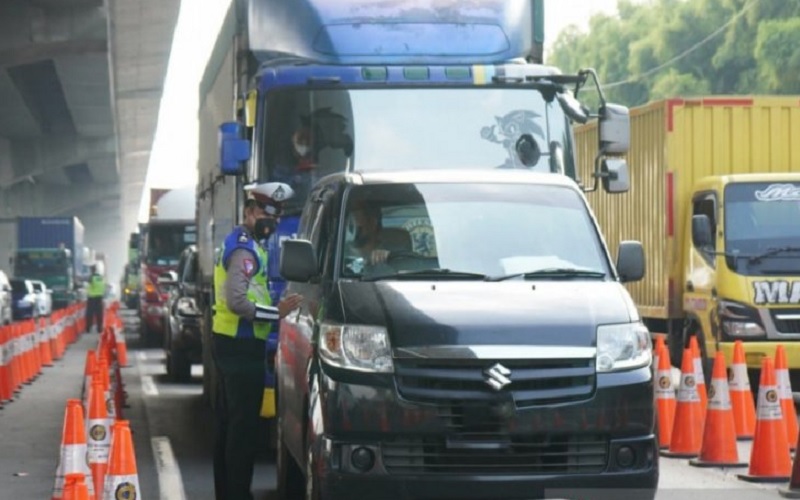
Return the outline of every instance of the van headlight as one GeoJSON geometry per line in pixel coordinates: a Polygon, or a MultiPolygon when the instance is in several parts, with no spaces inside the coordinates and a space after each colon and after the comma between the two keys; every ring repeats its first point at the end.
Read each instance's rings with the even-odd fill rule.
{"type": "Polygon", "coordinates": [[[320,330],[319,352],[324,361],[337,367],[365,372],[393,373],[393,364],[389,339],[387,330],[383,327],[363,325],[345,325],[321,323],[320,330]]]}
{"type": "Polygon", "coordinates": [[[630,323],[626,324],[606,325],[597,328],[597,372],[609,372],[633,369],[649,365],[651,361],[650,336],[648,329],[642,323],[630,323]]]}

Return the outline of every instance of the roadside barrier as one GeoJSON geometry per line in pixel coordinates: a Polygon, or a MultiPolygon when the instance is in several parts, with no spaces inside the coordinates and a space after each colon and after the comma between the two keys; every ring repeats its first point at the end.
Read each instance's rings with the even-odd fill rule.
{"type": "Polygon", "coordinates": [[[788,368],[784,346],[780,344],[776,347],[775,362],[776,383],[781,405],[783,419],[787,435],[787,440],[791,451],[795,450],[798,437],[798,430],[797,415],[793,398],[793,393],[788,368]]]}
{"type": "MultiPolygon", "coordinates": [[[[87,445],[84,423],[83,410],[79,399],[68,399],[66,407],[63,427],[60,459],[56,472],[52,500],[63,500],[65,480],[67,474],[75,473],[83,475],[88,483],[90,471],[86,461],[87,445]]],[[[93,488],[88,492],[93,496],[93,488]]]]}
{"type": "Polygon", "coordinates": [[[750,440],[754,437],[756,416],[754,402],[746,366],[743,345],[741,340],[736,340],[734,344],[733,362],[731,370],[730,383],[731,399],[736,429],[737,440],[750,440]]]}
{"type": "Polygon", "coordinates": [[[756,428],[751,452],[749,473],[736,475],[741,479],[750,482],[782,482],[789,481],[792,467],[789,445],[786,439],[786,432],[777,388],[774,364],[772,359],[765,356],[762,360],[758,398],[756,428]]]}
{"type": "Polygon", "coordinates": [[[705,421],[702,444],[699,457],[690,461],[691,465],[702,467],[745,467],[749,464],[739,461],[736,439],[735,426],[728,385],[727,369],[723,352],[717,351],[714,363],[711,382],[709,389],[709,401],[705,421]]]}
{"type": "Polygon", "coordinates": [[[102,500],[133,499],[140,499],[140,489],[136,462],[129,422],[125,420],[119,420],[114,423],[113,429],[108,471],[105,481],[102,500]]]}
{"type": "Polygon", "coordinates": [[[682,359],[681,380],[677,395],[677,403],[669,449],[661,452],[662,456],[680,458],[692,458],[698,456],[702,442],[702,411],[697,386],[695,367],[692,357],[690,348],[685,348],[682,359]]]}
{"type": "Polygon", "coordinates": [[[661,346],[656,348],[659,354],[656,378],[656,397],[658,421],[659,441],[659,447],[662,449],[668,449],[670,444],[676,408],[676,403],[675,392],[672,381],[671,368],[668,352],[662,340],[661,346]]]}

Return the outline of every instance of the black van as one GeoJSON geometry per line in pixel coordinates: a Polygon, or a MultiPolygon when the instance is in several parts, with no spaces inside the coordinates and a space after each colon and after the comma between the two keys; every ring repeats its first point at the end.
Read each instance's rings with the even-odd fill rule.
{"type": "Polygon", "coordinates": [[[305,296],[303,306],[282,320],[275,364],[278,381],[278,489],[283,498],[449,498],[494,499],[531,498],[653,498],[659,481],[650,336],[622,282],[642,279],[645,259],[640,242],[622,242],[614,265],[584,195],[574,181],[563,176],[515,170],[475,171],[346,173],[327,177],[316,185],[302,213],[297,238],[284,241],[279,269],[288,282],[287,291],[305,296]]]}

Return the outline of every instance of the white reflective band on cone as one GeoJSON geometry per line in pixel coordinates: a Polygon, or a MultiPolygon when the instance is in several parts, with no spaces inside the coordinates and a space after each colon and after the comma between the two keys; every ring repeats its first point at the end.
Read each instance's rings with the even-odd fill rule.
{"type": "Polygon", "coordinates": [[[743,391],[744,390],[750,390],[749,380],[746,366],[741,364],[736,364],[732,366],[729,388],[733,390],[743,391]]]}
{"type": "Polygon", "coordinates": [[[776,376],[777,388],[780,399],[788,399],[793,400],[793,397],[789,375],[788,369],[776,369],[776,376]]]}
{"type": "Polygon", "coordinates": [[[673,399],[675,396],[675,392],[672,385],[671,373],[667,370],[658,371],[656,390],[656,397],[659,399],[673,399]]]}
{"type": "Polygon", "coordinates": [[[708,409],[719,410],[730,410],[732,408],[727,381],[723,379],[712,379],[709,389],[708,396],[708,409]]]}
{"type": "Polygon", "coordinates": [[[109,458],[111,434],[110,429],[113,422],[111,419],[90,419],[89,428],[87,435],[88,445],[88,463],[107,463],[109,458]]]}
{"type": "Polygon", "coordinates": [[[696,385],[696,378],[695,374],[682,374],[681,381],[677,396],[677,402],[700,402],[701,400],[696,385]]]}
{"type": "Polygon", "coordinates": [[[140,491],[138,475],[126,476],[113,476],[107,474],[105,478],[103,495],[102,500],[115,500],[140,499],[140,491]]]}
{"type": "Polygon", "coordinates": [[[782,412],[777,387],[775,386],[760,386],[757,405],[757,420],[782,420],[782,412]]]}

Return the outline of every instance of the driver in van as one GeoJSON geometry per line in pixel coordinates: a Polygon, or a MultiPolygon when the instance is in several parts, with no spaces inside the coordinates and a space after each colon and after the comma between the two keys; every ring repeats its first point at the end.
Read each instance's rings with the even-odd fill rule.
{"type": "Polygon", "coordinates": [[[386,263],[389,258],[391,251],[400,252],[411,251],[412,245],[411,238],[408,232],[400,228],[383,228],[381,210],[379,206],[365,202],[360,202],[355,205],[351,213],[352,219],[355,226],[355,233],[352,245],[358,255],[365,259],[366,263],[370,265],[376,265],[386,263]]]}

